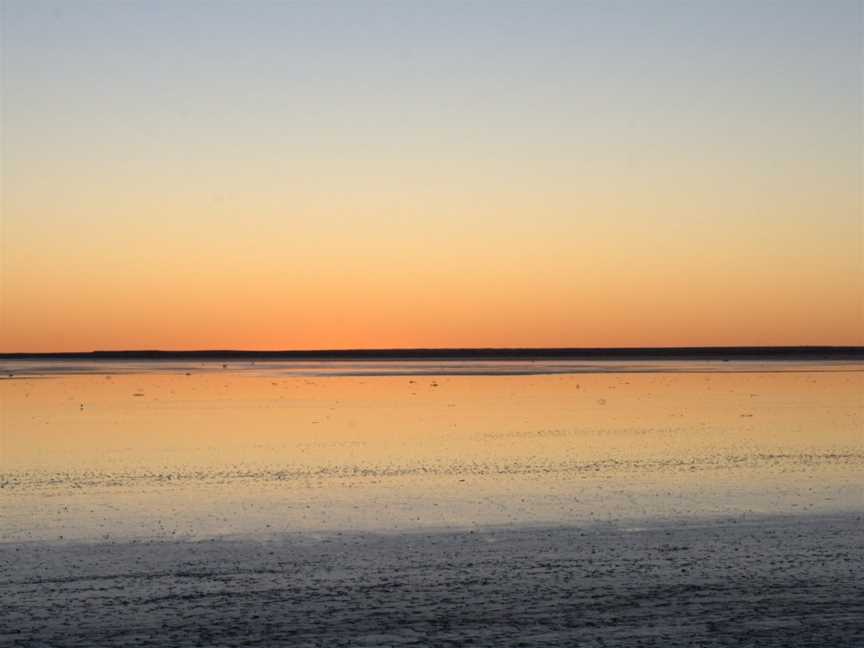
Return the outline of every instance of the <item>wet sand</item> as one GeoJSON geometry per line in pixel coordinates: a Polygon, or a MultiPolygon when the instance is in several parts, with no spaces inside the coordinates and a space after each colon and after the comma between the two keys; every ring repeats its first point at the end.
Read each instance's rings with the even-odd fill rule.
{"type": "Polygon", "coordinates": [[[741,518],[633,527],[622,525],[381,534],[295,534],[252,539],[224,538],[193,542],[152,541],[109,543],[14,543],[0,545],[4,605],[0,611],[0,643],[11,646],[471,646],[862,646],[864,640],[864,522],[860,515],[745,519],[741,518]]]}
{"type": "Polygon", "coordinates": [[[412,364],[388,364],[380,374],[354,364],[319,376],[306,364],[227,366],[92,367],[27,364],[26,371],[1,380],[2,432],[0,442],[0,646],[384,646],[408,644],[438,646],[858,646],[864,644],[864,369],[853,363],[771,364],[732,363],[720,367],[689,363],[552,367],[546,375],[513,375],[510,363],[496,376],[488,366],[458,366],[463,375],[415,373],[412,364]]]}

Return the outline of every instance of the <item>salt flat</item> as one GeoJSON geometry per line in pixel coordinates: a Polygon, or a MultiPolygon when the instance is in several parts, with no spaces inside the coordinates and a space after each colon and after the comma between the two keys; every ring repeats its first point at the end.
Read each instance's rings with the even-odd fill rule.
{"type": "Polygon", "coordinates": [[[0,474],[0,644],[20,646],[233,645],[364,645],[851,646],[863,643],[864,371],[855,363],[730,363],[715,372],[703,365],[641,366],[598,371],[582,366],[542,374],[472,368],[464,375],[412,372],[410,365],[309,375],[308,366],[164,366],[147,370],[115,364],[109,370],[39,371],[38,365],[0,381],[3,408],[0,474]]]}
{"type": "Polygon", "coordinates": [[[0,643],[11,646],[368,646],[415,645],[438,646],[861,646],[864,638],[864,521],[860,515],[719,520],[646,526],[635,529],[619,526],[487,529],[470,532],[300,534],[267,538],[103,543],[17,543],[0,545],[4,605],[0,614],[0,643]]]}

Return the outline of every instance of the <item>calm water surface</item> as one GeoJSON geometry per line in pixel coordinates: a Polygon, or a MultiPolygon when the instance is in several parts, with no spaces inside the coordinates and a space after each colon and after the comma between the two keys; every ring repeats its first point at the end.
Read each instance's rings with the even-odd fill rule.
{"type": "Polygon", "coordinates": [[[332,363],[116,363],[14,363],[3,367],[0,449],[0,541],[216,537],[276,534],[295,531],[390,530],[536,524],[604,523],[627,526],[658,519],[862,510],[864,496],[864,368],[859,364],[710,363],[398,362],[332,363]]]}

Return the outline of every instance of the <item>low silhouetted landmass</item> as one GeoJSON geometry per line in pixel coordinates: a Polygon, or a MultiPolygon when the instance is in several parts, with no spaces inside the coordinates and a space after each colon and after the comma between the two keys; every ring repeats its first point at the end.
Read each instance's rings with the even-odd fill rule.
{"type": "Polygon", "coordinates": [[[444,359],[509,360],[555,359],[616,360],[662,359],[673,360],[864,360],[864,346],[729,346],[725,347],[643,347],[621,348],[440,348],[372,349],[290,350],[263,351],[259,350],[126,350],[48,353],[0,353],[0,359],[31,360],[302,360],[440,360],[444,359]]]}

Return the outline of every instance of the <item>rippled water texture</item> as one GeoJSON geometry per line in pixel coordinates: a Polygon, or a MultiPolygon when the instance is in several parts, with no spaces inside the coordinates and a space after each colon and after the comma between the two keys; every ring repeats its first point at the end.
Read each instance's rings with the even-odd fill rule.
{"type": "Polygon", "coordinates": [[[0,532],[1,541],[191,538],[280,534],[293,531],[459,529],[505,525],[607,523],[638,526],[641,520],[757,514],[830,513],[860,510],[864,497],[864,366],[847,363],[642,363],[418,362],[185,364],[108,362],[104,363],[19,363],[3,367],[0,532]]]}

